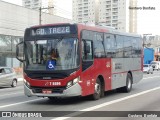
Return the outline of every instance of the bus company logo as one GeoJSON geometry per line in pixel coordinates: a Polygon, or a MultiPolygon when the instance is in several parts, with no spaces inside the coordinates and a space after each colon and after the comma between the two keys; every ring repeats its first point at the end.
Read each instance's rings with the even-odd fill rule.
{"type": "Polygon", "coordinates": [[[45,86],[57,86],[61,85],[61,82],[47,82],[46,81],[45,86]]]}

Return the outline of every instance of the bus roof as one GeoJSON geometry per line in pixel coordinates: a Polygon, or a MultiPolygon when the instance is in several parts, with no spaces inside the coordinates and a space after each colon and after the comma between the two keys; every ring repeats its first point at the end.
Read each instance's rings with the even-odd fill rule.
{"type": "Polygon", "coordinates": [[[70,25],[70,23],[55,23],[51,24],[45,24],[32,26],[29,28],[33,28],[44,27],[50,26],[61,25],[70,25]]]}
{"type": "Polygon", "coordinates": [[[133,33],[123,32],[121,32],[117,30],[113,27],[109,26],[94,25],[93,24],[89,25],[89,24],[78,23],[77,25],[82,27],[82,29],[89,30],[97,31],[100,32],[104,32],[112,34],[115,34],[128,36],[141,37],[141,35],[133,33]]]}

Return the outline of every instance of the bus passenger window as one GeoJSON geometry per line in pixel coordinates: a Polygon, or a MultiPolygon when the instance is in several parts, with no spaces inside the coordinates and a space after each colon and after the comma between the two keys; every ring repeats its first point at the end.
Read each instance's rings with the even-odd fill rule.
{"type": "Polygon", "coordinates": [[[113,59],[116,55],[116,53],[117,43],[116,43],[114,35],[110,34],[105,34],[104,39],[104,44],[106,55],[106,57],[111,58],[109,57],[113,57],[113,59]]]}

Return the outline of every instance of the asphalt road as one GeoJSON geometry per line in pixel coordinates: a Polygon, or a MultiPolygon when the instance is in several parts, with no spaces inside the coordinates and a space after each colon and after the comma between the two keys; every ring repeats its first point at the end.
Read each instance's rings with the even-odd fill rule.
{"type": "MultiPolygon", "coordinates": [[[[138,83],[133,85],[133,90],[129,93],[120,93],[115,91],[111,91],[107,92],[106,93],[105,97],[100,99],[101,100],[93,101],[91,100],[87,97],[79,98],[75,98],[59,99],[55,101],[52,101],[47,98],[30,97],[24,96],[23,89],[23,82],[21,81],[19,82],[17,87],[16,88],[12,88],[6,87],[0,88],[0,111],[2,112],[12,112],[12,116],[14,111],[20,114],[14,114],[14,118],[5,117],[6,118],[0,118],[0,120],[10,120],[14,119],[17,120],[21,120],[22,118],[20,117],[24,117],[29,114],[24,112],[29,111],[32,113],[37,113],[36,115],[49,116],[55,116],[55,117],[33,118],[26,118],[24,119],[35,120],[39,120],[44,119],[48,120],[55,119],[84,119],[93,119],[91,120],[98,119],[111,119],[115,120],[124,119],[142,119],[144,118],[144,114],[149,115],[144,119],[159,119],[155,117],[158,113],[155,114],[155,116],[150,115],[151,113],[142,112],[135,113],[137,114],[130,112],[125,112],[128,111],[160,111],[160,103],[159,104],[160,96],[160,71],[154,71],[154,73],[152,74],[144,74],[144,78],[138,83]],[[56,118],[56,116],[54,115],[56,115],[62,118],[56,118]],[[80,117],[71,117],[73,116],[82,116],[80,117]],[[20,115],[17,118],[16,115],[20,115]],[[43,113],[42,111],[47,111],[43,113]],[[87,111],[92,111],[90,112],[85,112],[87,111]],[[102,112],[97,112],[99,111],[104,111],[102,112]],[[58,111],[59,112],[54,112],[54,111],[58,111]],[[80,112],[77,111],[82,111],[80,112]],[[116,111],[121,111],[119,112],[116,111]],[[66,116],[64,117],[61,116],[66,116]]],[[[3,116],[7,115],[5,114],[7,113],[3,113],[3,116]]]]}

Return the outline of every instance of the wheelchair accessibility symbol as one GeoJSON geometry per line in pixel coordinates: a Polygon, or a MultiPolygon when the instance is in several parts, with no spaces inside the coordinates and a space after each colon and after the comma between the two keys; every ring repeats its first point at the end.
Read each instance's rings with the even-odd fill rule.
{"type": "Polygon", "coordinates": [[[55,67],[56,62],[54,60],[50,60],[46,63],[48,63],[47,66],[48,69],[54,69],[55,67]]]}
{"type": "Polygon", "coordinates": [[[52,63],[51,62],[50,60],[48,67],[49,69],[53,69],[54,67],[52,63]]]}

